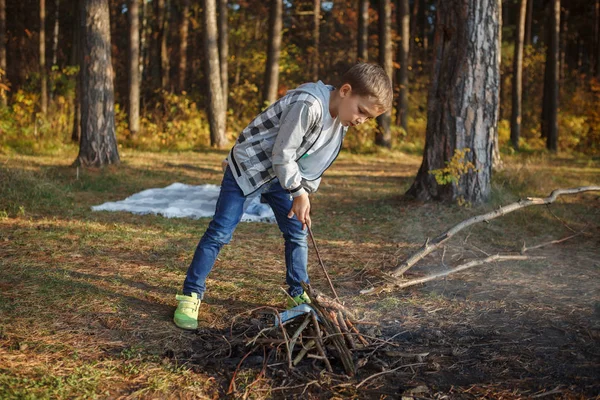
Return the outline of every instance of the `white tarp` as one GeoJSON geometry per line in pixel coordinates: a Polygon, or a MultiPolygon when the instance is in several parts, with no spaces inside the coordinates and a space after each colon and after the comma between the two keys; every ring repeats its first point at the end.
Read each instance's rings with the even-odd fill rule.
{"type": "MultiPolygon", "coordinates": [[[[179,183],[174,183],[164,188],[153,188],[142,191],[119,201],[106,203],[92,207],[92,211],[125,211],[137,214],[157,214],[169,218],[178,218],[185,217],[192,218],[213,217],[220,190],[220,186],[211,184],[198,185],[198,186],[179,183]]],[[[244,213],[241,221],[275,222],[275,218],[272,210],[268,204],[260,203],[260,196],[257,195],[247,199],[244,205],[244,213]]]]}

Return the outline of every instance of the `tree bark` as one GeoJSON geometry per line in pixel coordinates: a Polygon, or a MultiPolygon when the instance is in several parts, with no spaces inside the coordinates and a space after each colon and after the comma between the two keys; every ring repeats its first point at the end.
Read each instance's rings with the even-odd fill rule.
{"type": "Polygon", "coordinates": [[[6,7],[5,0],[0,0],[0,71],[0,85],[3,85],[0,88],[0,104],[6,107],[7,103],[6,89],[4,89],[4,86],[7,86],[6,71],[7,67],[6,60],[6,7]]]}
{"type": "Polygon", "coordinates": [[[218,25],[219,46],[220,64],[220,72],[223,95],[223,106],[224,112],[227,112],[229,88],[228,73],[229,44],[228,39],[228,33],[229,29],[228,24],[228,15],[227,0],[218,0],[219,14],[218,25]]]}
{"type": "Polygon", "coordinates": [[[159,12],[158,16],[159,22],[160,51],[161,75],[161,86],[163,90],[169,90],[170,80],[170,65],[167,39],[169,30],[168,26],[169,22],[169,0],[159,0],[159,12]]]}
{"type": "Polygon", "coordinates": [[[55,15],[53,35],[53,44],[52,55],[53,53],[52,61],[52,65],[56,67],[57,61],[57,55],[59,35],[59,20],[60,0],[56,0],[55,3],[55,15]]]}
{"type": "Polygon", "coordinates": [[[111,47],[109,9],[108,0],[84,0],[81,6],[81,29],[83,33],[82,37],[81,74],[81,136],[79,153],[73,165],[100,167],[109,164],[116,164],[120,162],[117,146],[115,131],[114,98],[113,81],[114,77],[111,59],[111,47]]]}
{"type": "Polygon", "coordinates": [[[221,148],[226,144],[225,129],[225,111],[223,107],[223,94],[219,63],[218,35],[217,28],[216,0],[204,0],[203,2],[204,42],[206,77],[208,81],[208,98],[209,102],[208,117],[209,121],[212,147],[221,148]]]}
{"type": "Polygon", "coordinates": [[[358,32],[357,39],[358,37],[357,50],[357,62],[368,62],[368,36],[369,14],[369,0],[359,0],[358,13],[358,32]]]}
{"type": "Polygon", "coordinates": [[[400,43],[398,47],[398,61],[400,65],[398,72],[398,83],[400,87],[399,94],[397,101],[396,124],[400,126],[404,129],[405,133],[408,132],[407,126],[408,112],[408,75],[409,71],[408,66],[408,57],[410,45],[410,25],[409,0],[398,0],[397,9],[397,19],[398,29],[400,36],[400,43]]]}
{"type": "Polygon", "coordinates": [[[519,141],[521,129],[522,113],[522,83],[523,61],[523,49],[527,0],[520,0],[520,4],[517,25],[516,38],[514,52],[513,68],[512,97],[511,132],[511,142],[514,149],[519,149],[519,141]]]}
{"type": "Polygon", "coordinates": [[[435,200],[453,201],[461,198],[472,203],[479,203],[489,199],[493,148],[498,122],[500,43],[500,13],[498,0],[449,0],[438,3],[434,41],[434,54],[431,83],[429,92],[426,140],[423,161],[415,181],[407,193],[422,200],[435,200]],[[456,149],[470,149],[465,158],[476,167],[459,176],[458,183],[439,185],[430,171],[444,168],[454,155],[456,149]]]}
{"type": "Polygon", "coordinates": [[[524,41],[524,45],[529,47],[532,43],[532,30],[533,8],[533,4],[534,0],[527,0],[527,8],[526,21],[524,41]]]}
{"type": "Polygon", "coordinates": [[[80,26],[81,12],[81,5],[78,1],[75,5],[74,10],[75,21],[73,31],[73,46],[71,56],[71,65],[79,65],[79,70],[75,76],[75,91],[73,105],[73,122],[71,136],[71,142],[78,144],[81,136],[81,77],[82,73],[81,70],[82,62],[81,58],[82,49],[81,51],[82,42],[81,37],[83,32],[80,26]]]}
{"type": "Polygon", "coordinates": [[[560,13],[560,0],[552,0],[550,4],[549,42],[547,48],[545,74],[546,78],[545,81],[543,105],[542,126],[542,131],[547,140],[546,146],[549,151],[557,151],[558,133],[558,123],[557,119],[558,105],[559,77],[559,45],[560,13]]]}
{"type": "Polygon", "coordinates": [[[277,98],[277,93],[279,77],[279,63],[282,38],[282,15],[283,9],[282,0],[271,0],[270,5],[268,48],[264,87],[263,92],[263,102],[262,106],[273,103],[277,98]]]}
{"type": "Polygon", "coordinates": [[[139,130],[140,98],[140,69],[139,64],[140,54],[139,7],[139,0],[130,0],[128,13],[129,21],[129,105],[128,109],[129,125],[130,135],[135,136],[139,130]]]}
{"type": "Polygon", "coordinates": [[[184,92],[186,88],[187,60],[188,36],[189,29],[190,9],[190,5],[189,0],[182,0],[182,6],[180,30],[180,53],[178,77],[178,89],[180,93],[184,92]]]}
{"type": "Polygon", "coordinates": [[[40,0],[40,8],[39,12],[40,20],[39,43],[39,59],[40,81],[41,88],[40,93],[40,101],[41,113],[46,116],[47,113],[48,100],[47,91],[47,77],[45,59],[46,54],[45,45],[45,23],[46,17],[45,4],[45,0],[40,0]]]}
{"type": "Polygon", "coordinates": [[[596,0],[595,9],[596,18],[595,22],[596,30],[596,77],[600,82],[600,0],[596,0]]]}
{"type": "MultiPolygon", "coordinates": [[[[379,0],[379,62],[391,80],[393,77],[392,48],[391,33],[391,0],[379,0]]],[[[375,143],[379,146],[391,148],[391,110],[388,111],[377,117],[379,128],[376,133],[375,143]]]]}
{"type": "Polygon", "coordinates": [[[312,68],[312,81],[317,81],[319,77],[319,58],[320,36],[321,0],[313,0],[313,45],[312,68]]]}

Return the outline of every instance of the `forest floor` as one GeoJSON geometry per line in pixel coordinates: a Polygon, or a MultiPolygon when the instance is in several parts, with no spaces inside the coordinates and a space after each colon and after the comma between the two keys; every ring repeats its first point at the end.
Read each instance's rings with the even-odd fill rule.
{"type": "MultiPolygon", "coordinates": [[[[504,156],[505,168],[494,175],[491,203],[472,207],[417,202],[403,196],[419,168],[420,157],[395,152],[358,156],[342,152],[312,199],[313,233],[339,296],[363,319],[381,324],[363,327],[365,334],[390,342],[385,345],[404,353],[421,354],[418,362],[398,356],[380,361],[388,367],[416,364],[361,382],[379,371],[359,368],[357,376],[340,385],[342,368],[334,363],[334,374],[315,372],[309,359],[298,368],[300,375],[274,366],[261,375],[263,351],[247,358],[237,371],[234,394],[226,394],[245,349],[203,357],[226,341],[229,329],[251,317],[243,313],[261,306],[285,307],[283,241],[276,224],[240,223],[230,245],[224,247],[208,281],[209,288],[201,308],[199,332],[181,331],[171,322],[176,298],[197,243],[210,220],[168,219],[159,216],[90,211],[90,206],[124,198],[145,189],[181,182],[186,184],[221,183],[220,161],[226,152],[149,153],[123,149],[121,165],[98,170],[70,168],[78,150],[71,147],[51,155],[0,155],[0,398],[224,398],[423,398],[448,399],[593,398],[600,394],[600,201],[598,192],[562,197],[553,205],[531,207],[465,230],[409,271],[408,277],[423,276],[486,254],[517,254],[525,241],[527,247],[584,232],[569,240],[529,252],[544,259],[487,264],[422,285],[377,295],[359,295],[360,290],[369,287],[379,271],[388,271],[425,241],[467,218],[529,196],[547,196],[553,189],[600,184],[600,161],[569,156],[530,155],[504,156]],[[301,374],[314,376],[311,381],[300,379],[301,374]]],[[[313,287],[329,292],[311,245],[309,265],[313,287]]]]}

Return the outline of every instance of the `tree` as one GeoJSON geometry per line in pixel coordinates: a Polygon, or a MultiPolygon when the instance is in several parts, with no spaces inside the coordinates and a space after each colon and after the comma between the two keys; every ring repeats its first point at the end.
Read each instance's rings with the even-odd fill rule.
{"type": "Polygon", "coordinates": [[[438,3],[434,41],[432,77],[429,91],[426,141],[423,160],[415,180],[407,193],[422,200],[434,199],[448,201],[461,200],[473,203],[485,201],[489,198],[494,138],[498,127],[500,40],[500,12],[498,0],[449,0],[438,3]],[[458,173],[447,172],[452,163],[456,163],[458,173]],[[461,152],[464,157],[464,162],[458,159],[461,152]],[[435,175],[444,178],[439,183],[435,175]],[[469,168],[469,162],[475,167],[469,168]]]}
{"type": "Polygon", "coordinates": [[[360,61],[364,62],[368,61],[368,36],[369,14],[369,0],[359,0],[358,12],[358,16],[357,55],[357,61],[360,61]]]}
{"type": "Polygon", "coordinates": [[[268,48],[263,95],[263,105],[273,103],[277,97],[277,93],[279,77],[279,63],[282,38],[282,0],[271,0],[270,5],[269,25],[268,48]]]}
{"type": "Polygon", "coordinates": [[[313,45],[312,70],[312,80],[317,82],[319,75],[319,54],[320,38],[321,0],[313,0],[313,38],[314,42],[313,45]]]}
{"type": "Polygon", "coordinates": [[[541,126],[542,134],[547,140],[546,147],[552,151],[556,151],[558,142],[558,123],[557,119],[558,105],[559,75],[559,41],[560,19],[560,0],[551,0],[549,4],[549,19],[550,19],[547,50],[546,57],[543,102],[542,107],[542,121],[541,126]]]}
{"type": "Polygon", "coordinates": [[[132,136],[136,134],[139,130],[140,98],[140,73],[139,62],[140,56],[139,52],[140,48],[139,19],[139,0],[130,0],[128,12],[129,26],[129,105],[128,109],[129,125],[129,131],[132,136]]]}
{"type": "Polygon", "coordinates": [[[158,30],[160,45],[160,54],[161,88],[165,90],[169,90],[169,83],[170,66],[167,42],[169,28],[168,30],[169,12],[169,0],[158,0],[158,16],[159,32],[158,30]]]}
{"type": "Polygon", "coordinates": [[[45,115],[47,114],[48,99],[47,92],[47,77],[45,61],[46,52],[45,49],[45,22],[46,18],[45,5],[45,0],[40,0],[40,8],[39,12],[40,20],[39,43],[39,58],[40,80],[41,89],[40,92],[40,105],[42,114],[45,115]]]}
{"type": "Polygon", "coordinates": [[[188,37],[189,24],[190,12],[190,5],[189,0],[182,0],[181,20],[180,29],[180,49],[179,60],[178,83],[178,89],[180,93],[186,90],[187,59],[188,37]]]}
{"type": "Polygon", "coordinates": [[[400,126],[407,132],[408,102],[408,58],[410,46],[410,25],[409,0],[398,0],[397,9],[397,23],[400,36],[400,43],[398,46],[398,60],[400,67],[398,70],[398,83],[400,87],[399,94],[397,101],[396,124],[400,126]]]}
{"type": "MultiPolygon", "coordinates": [[[[380,0],[379,5],[379,62],[391,79],[393,73],[392,52],[391,29],[391,0],[380,0]]],[[[375,143],[380,146],[387,147],[391,147],[391,110],[377,117],[379,128],[376,134],[375,143]]]]}
{"type": "Polygon", "coordinates": [[[215,0],[204,0],[203,2],[204,44],[206,75],[208,82],[208,116],[210,128],[211,146],[219,148],[223,147],[226,143],[225,130],[225,111],[223,107],[223,95],[219,63],[219,55],[217,26],[216,5],[215,0]]]}
{"type": "Polygon", "coordinates": [[[513,65],[512,101],[511,128],[511,141],[513,148],[518,149],[521,128],[522,112],[522,85],[523,63],[523,50],[525,31],[525,24],[527,8],[527,0],[520,0],[519,15],[517,26],[513,65]]]}
{"type": "Polygon", "coordinates": [[[111,45],[109,11],[108,0],[84,0],[81,4],[82,51],[80,72],[81,76],[81,136],[79,153],[73,165],[100,167],[109,164],[115,164],[120,162],[117,146],[115,131],[115,118],[114,105],[113,72],[111,58],[111,45]]]}
{"type": "Polygon", "coordinates": [[[225,113],[227,111],[228,103],[229,86],[228,71],[229,46],[228,33],[229,29],[228,24],[228,17],[227,0],[218,0],[219,14],[218,21],[219,50],[220,62],[220,72],[223,95],[223,108],[225,113]]]}
{"type": "Polygon", "coordinates": [[[59,39],[59,31],[60,27],[59,24],[59,20],[60,12],[59,14],[60,6],[60,0],[55,0],[55,15],[53,35],[52,61],[52,65],[56,67],[57,63],[58,43],[59,39]]]}
{"type": "Polygon", "coordinates": [[[5,85],[6,80],[5,76],[6,72],[6,10],[5,0],[0,0],[0,101],[2,105],[6,106],[5,85]]]}

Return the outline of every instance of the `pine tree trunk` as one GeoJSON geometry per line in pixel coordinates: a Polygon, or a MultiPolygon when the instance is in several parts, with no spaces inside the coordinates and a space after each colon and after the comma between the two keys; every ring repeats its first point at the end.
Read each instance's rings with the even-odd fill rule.
{"type": "Polygon", "coordinates": [[[519,15],[517,23],[516,39],[514,51],[513,70],[512,95],[511,133],[511,142],[514,149],[519,149],[519,141],[521,129],[522,113],[522,81],[523,59],[523,50],[527,0],[520,0],[519,15]]]}
{"type": "Polygon", "coordinates": [[[566,48],[568,31],[568,27],[567,23],[569,15],[568,9],[563,9],[563,15],[561,18],[560,30],[559,59],[559,84],[562,84],[565,76],[566,62],[565,58],[566,54],[566,48]]]}
{"type": "Polygon", "coordinates": [[[81,62],[81,136],[79,154],[73,165],[97,167],[119,163],[119,159],[115,131],[114,96],[113,81],[114,77],[111,59],[111,46],[109,9],[108,0],[84,0],[81,5],[82,53],[80,58],[81,62]]]}
{"type": "MultiPolygon", "coordinates": [[[[6,7],[5,0],[0,0],[0,71],[0,85],[7,85],[6,72],[7,67],[6,58],[6,7]]],[[[7,98],[5,89],[0,88],[0,102],[3,106],[7,106],[7,98]]]]}
{"type": "Polygon", "coordinates": [[[149,55],[148,42],[148,7],[146,1],[142,1],[141,15],[141,22],[140,47],[140,77],[142,82],[146,82],[146,76],[148,72],[147,68],[149,55]]]}
{"type": "Polygon", "coordinates": [[[596,76],[599,81],[600,81],[600,0],[596,0],[595,8],[596,12],[596,18],[595,22],[596,30],[596,76]]]}
{"type": "Polygon", "coordinates": [[[218,148],[222,148],[226,143],[225,130],[225,111],[223,107],[223,95],[219,63],[218,34],[216,8],[216,0],[203,0],[204,42],[206,74],[208,82],[208,98],[209,102],[208,116],[210,128],[211,140],[211,146],[218,148]]]}
{"type": "Polygon", "coordinates": [[[170,65],[167,41],[169,29],[168,27],[169,19],[169,0],[159,0],[159,12],[158,16],[159,20],[160,56],[161,70],[161,88],[168,91],[170,83],[170,65]]]}
{"type": "MultiPolygon", "coordinates": [[[[392,53],[391,30],[391,0],[380,0],[379,5],[379,62],[391,80],[393,74],[392,53]]],[[[377,118],[379,128],[376,133],[375,142],[378,146],[391,148],[391,110],[388,111],[377,118]]]]}
{"type": "Polygon", "coordinates": [[[81,74],[82,76],[81,67],[82,63],[81,56],[81,47],[82,45],[81,40],[82,30],[80,25],[81,13],[81,4],[77,2],[74,8],[74,15],[73,42],[71,57],[71,65],[79,65],[79,70],[75,77],[75,89],[73,105],[73,122],[71,136],[71,141],[78,144],[81,136],[81,74]]]}
{"type": "Polygon", "coordinates": [[[229,30],[228,23],[228,15],[227,0],[218,0],[219,14],[218,21],[219,50],[220,60],[220,70],[221,82],[223,93],[223,109],[227,112],[229,90],[228,69],[229,47],[228,34],[229,30]]]}
{"type": "Polygon", "coordinates": [[[139,66],[140,54],[139,7],[139,0],[130,0],[128,13],[129,21],[129,105],[128,109],[129,125],[130,135],[135,136],[139,130],[140,98],[140,70],[139,66]]]}
{"type": "Polygon", "coordinates": [[[526,23],[524,41],[524,45],[529,47],[532,43],[532,30],[533,8],[533,4],[534,0],[527,0],[527,8],[526,23]]]}
{"type": "Polygon", "coordinates": [[[358,13],[358,33],[357,37],[358,41],[357,46],[357,61],[368,62],[368,36],[369,14],[369,0],[359,0],[358,13]]]}
{"type": "Polygon", "coordinates": [[[277,98],[277,93],[279,77],[279,63],[282,38],[282,15],[283,9],[282,0],[271,0],[270,5],[268,48],[264,87],[263,94],[263,102],[262,106],[273,103],[277,98]]]}
{"type": "Polygon", "coordinates": [[[46,52],[45,47],[45,22],[46,18],[45,5],[45,0],[40,0],[40,10],[39,14],[40,18],[39,45],[39,56],[40,82],[41,87],[40,94],[40,101],[41,113],[46,116],[47,113],[48,100],[47,91],[47,77],[45,61],[46,52]]]}
{"type": "Polygon", "coordinates": [[[409,58],[408,62],[412,68],[413,64],[417,35],[417,18],[419,10],[419,5],[420,1],[415,0],[413,6],[411,13],[410,22],[410,37],[409,58]]]}
{"type": "Polygon", "coordinates": [[[400,36],[400,42],[398,46],[398,61],[400,65],[398,72],[398,83],[400,87],[398,100],[397,101],[396,125],[401,126],[407,133],[408,105],[408,57],[410,45],[410,25],[409,0],[398,0],[397,10],[397,19],[398,29],[400,36]]]}
{"type": "Polygon", "coordinates": [[[55,15],[53,35],[53,44],[52,55],[53,53],[52,61],[52,65],[56,67],[57,61],[58,42],[59,38],[59,20],[60,0],[56,0],[55,9],[55,15]]]}
{"type": "Polygon", "coordinates": [[[312,81],[317,81],[319,77],[319,62],[320,64],[319,56],[320,38],[321,0],[313,0],[313,36],[314,44],[313,42],[314,50],[313,48],[312,67],[312,81]]]}
{"type": "Polygon", "coordinates": [[[547,52],[546,56],[545,79],[543,104],[542,127],[542,134],[546,137],[547,141],[546,146],[551,151],[557,151],[558,131],[558,123],[557,119],[558,105],[559,75],[559,43],[560,11],[560,0],[551,0],[549,17],[550,17],[547,52]]]}
{"type": "Polygon", "coordinates": [[[426,142],[422,165],[413,184],[407,193],[422,200],[435,200],[453,201],[459,199],[473,203],[479,203],[489,199],[493,148],[498,124],[500,41],[500,12],[498,0],[448,0],[438,3],[434,41],[432,77],[429,91],[426,142]],[[446,162],[450,162],[456,150],[469,149],[464,158],[476,167],[461,175],[457,183],[438,184],[430,171],[446,167],[446,162]]]}
{"type": "Polygon", "coordinates": [[[182,0],[181,22],[179,31],[180,35],[180,53],[178,77],[178,89],[180,93],[184,92],[186,88],[187,59],[188,35],[189,27],[190,9],[190,5],[189,0],[182,0]]]}

